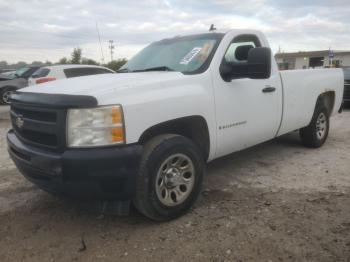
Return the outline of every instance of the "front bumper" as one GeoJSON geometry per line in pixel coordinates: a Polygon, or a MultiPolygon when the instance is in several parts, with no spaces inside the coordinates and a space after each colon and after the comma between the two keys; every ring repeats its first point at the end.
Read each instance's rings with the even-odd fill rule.
{"type": "Polygon", "coordinates": [[[86,198],[106,200],[130,200],[135,190],[135,184],[142,152],[142,146],[138,145],[132,145],[117,147],[112,147],[88,149],[69,149],[60,154],[54,153],[24,144],[16,136],[13,131],[9,131],[7,137],[9,154],[20,172],[30,181],[46,191],[57,194],[81,198],[86,198]]]}

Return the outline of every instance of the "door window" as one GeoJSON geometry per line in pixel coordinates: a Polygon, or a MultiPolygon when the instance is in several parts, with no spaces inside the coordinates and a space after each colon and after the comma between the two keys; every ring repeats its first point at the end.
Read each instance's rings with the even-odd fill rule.
{"type": "Polygon", "coordinates": [[[45,77],[50,73],[50,69],[46,68],[41,68],[35,72],[32,76],[32,78],[38,78],[45,77]]]}
{"type": "Polygon", "coordinates": [[[113,73],[112,71],[105,69],[101,68],[87,67],[83,67],[79,68],[73,68],[65,69],[63,70],[67,78],[70,78],[82,76],[95,75],[100,74],[113,73]]]}
{"type": "Polygon", "coordinates": [[[250,49],[257,47],[260,47],[261,45],[257,37],[253,35],[243,35],[235,38],[231,43],[225,54],[224,58],[224,62],[228,64],[241,63],[246,63],[248,59],[248,54],[250,49]]]}

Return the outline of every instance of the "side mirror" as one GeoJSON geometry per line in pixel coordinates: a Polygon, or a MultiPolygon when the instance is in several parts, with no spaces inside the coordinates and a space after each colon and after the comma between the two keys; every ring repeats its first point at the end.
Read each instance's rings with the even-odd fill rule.
{"type": "Polygon", "coordinates": [[[248,56],[248,77],[252,79],[267,79],[270,77],[271,73],[271,57],[272,53],[270,48],[262,47],[258,47],[260,48],[254,48],[249,51],[248,56]]]}
{"type": "Polygon", "coordinates": [[[234,79],[248,78],[253,79],[268,79],[271,74],[271,55],[272,53],[270,48],[262,47],[254,48],[249,50],[247,62],[241,63],[222,63],[220,67],[220,73],[223,79],[228,82],[234,79]]]}

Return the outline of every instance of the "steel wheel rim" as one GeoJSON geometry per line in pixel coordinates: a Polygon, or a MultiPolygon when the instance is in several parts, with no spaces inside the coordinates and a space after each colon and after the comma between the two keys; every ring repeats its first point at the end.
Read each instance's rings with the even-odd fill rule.
{"type": "Polygon", "coordinates": [[[194,165],[191,159],[187,156],[183,154],[175,154],[170,156],[161,164],[159,169],[157,175],[155,183],[156,189],[156,193],[159,200],[163,205],[171,207],[179,205],[187,199],[191,193],[194,186],[195,180],[195,172],[194,165]]]}
{"type": "Polygon", "coordinates": [[[317,119],[316,124],[316,130],[317,138],[320,140],[322,140],[325,136],[327,128],[327,119],[325,114],[321,112],[317,119]]]}
{"type": "Polygon", "coordinates": [[[14,91],[6,91],[3,93],[3,97],[2,97],[4,102],[7,104],[11,103],[9,101],[10,97],[13,92],[14,91]]]}

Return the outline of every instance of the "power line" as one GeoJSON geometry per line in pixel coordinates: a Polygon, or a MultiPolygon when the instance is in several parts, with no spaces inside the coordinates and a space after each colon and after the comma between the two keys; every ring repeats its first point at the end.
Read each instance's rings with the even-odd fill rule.
{"type": "Polygon", "coordinates": [[[104,57],[101,41],[100,32],[99,30],[97,21],[95,21],[96,25],[96,29],[98,34],[99,44],[100,44],[101,56],[101,61],[103,65],[104,63],[104,57]]]}

